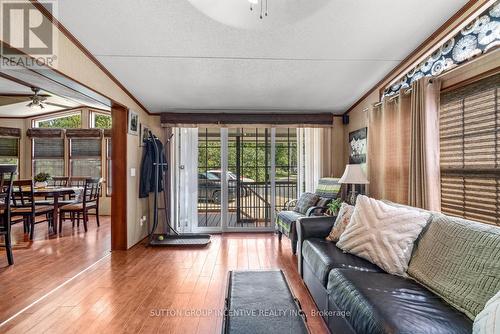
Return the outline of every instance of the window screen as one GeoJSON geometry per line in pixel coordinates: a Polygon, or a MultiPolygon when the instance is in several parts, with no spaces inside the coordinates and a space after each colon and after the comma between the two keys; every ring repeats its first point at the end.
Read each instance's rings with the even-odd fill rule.
{"type": "Polygon", "coordinates": [[[441,173],[442,211],[449,214],[490,224],[500,225],[500,114],[499,109],[500,75],[496,75],[476,83],[442,95],[441,100],[440,130],[441,144],[441,173]]]}

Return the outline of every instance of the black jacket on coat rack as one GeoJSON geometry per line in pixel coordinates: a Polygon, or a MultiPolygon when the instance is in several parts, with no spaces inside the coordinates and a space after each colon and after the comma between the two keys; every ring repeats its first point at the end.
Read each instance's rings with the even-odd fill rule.
{"type": "MultiPolygon", "coordinates": [[[[145,143],[145,149],[143,157],[141,163],[140,182],[139,189],[139,198],[143,198],[148,197],[150,193],[154,192],[155,187],[154,182],[154,173],[156,160],[154,144],[152,140],[147,140],[145,143]]],[[[161,164],[166,164],[166,157],[163,149],[163,145],[159,139],[155,137],[155,140],[158,147],[158,151],[160,152],[158,162],[161,164]]],[[[167,169],[167,165],[160,165],[161,167],[158,173],[158,191],[161,192],[163,191],[163,174],[167,169]]]]}

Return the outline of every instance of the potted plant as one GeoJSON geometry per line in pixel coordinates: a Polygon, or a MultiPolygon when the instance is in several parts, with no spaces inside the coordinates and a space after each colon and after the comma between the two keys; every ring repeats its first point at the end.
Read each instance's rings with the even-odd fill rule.
{"type": "Polygon", "coordinates": [[[327,206],[328,210],[327,209],[327,214],[334,216],[336,216],[338,213],[343,202],[341,198],[337,198],[337,199],[331,201],[327,206]]]}
{"type": "Polygon", "coordinates": [[[47,181],[51,179],[51,178],[50,174],[42,172],[40,173],[39,173],[34,177],[35,185],[36,188],[44,188],[48,186],[48,182],[47,181]]]}

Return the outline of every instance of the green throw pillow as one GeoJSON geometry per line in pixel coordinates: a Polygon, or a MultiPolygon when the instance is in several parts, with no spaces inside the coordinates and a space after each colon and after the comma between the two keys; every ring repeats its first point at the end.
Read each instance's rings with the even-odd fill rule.
{"type": "Polygon", "coordinates": [[[316,194],[308,192],[305,192],[300,196],[294,209],[294,211],[300,213],[305,214],[310,207],[314,206],[318,202],[319,198],[316,194]]]}
{"type": "Polygon", "coordinates": [[[439,214],[434,217],[416,245],[407,273],[412,277],[440,296],[451,305],[472,319],[483,309],[487,301],[499,291],[500,287],[500,228],[439,214]]]}

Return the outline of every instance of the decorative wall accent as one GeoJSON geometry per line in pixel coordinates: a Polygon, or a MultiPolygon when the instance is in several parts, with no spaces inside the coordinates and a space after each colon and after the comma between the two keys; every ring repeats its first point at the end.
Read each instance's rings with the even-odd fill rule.
{"type": "Polygon", "coordinates": [[[469,60],[478,55],[486,53],[491,50],[500,45],[500,0],[499,0],[472,22],[464,28],[456,35],[444,43],[444,44],[421,63],[407,73],[399,80],[384,90],[384,96],[390,96],[398,93],[400,89],[408,88],[413,82],[425,76],[437,76],[469,60]]]}

